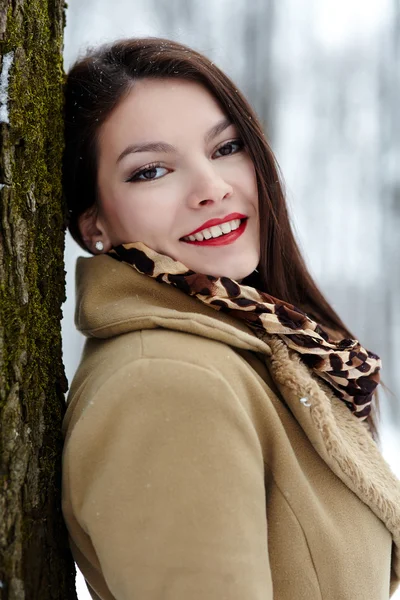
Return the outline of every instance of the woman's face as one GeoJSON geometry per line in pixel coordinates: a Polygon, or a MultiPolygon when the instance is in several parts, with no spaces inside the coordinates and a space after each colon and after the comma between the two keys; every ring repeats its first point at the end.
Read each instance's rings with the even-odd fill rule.
{"type": "Polygon", "coordinates": [[[251,273],[258,265],[260,253],[257,183],[254,166],[238,135],[236,127],[230,123],[212,95],[201,84],[178,79],[144,79],[137,82],[127,97],[115,109],[100,129],[98,171],[99,206],[91,236],[91,243],[102,240],[106,251],[119,244],[141,241],[156,251],[181,262],[194,271],[217,276],[225,276],[239,281],[251,273]],[[214,227],[206,222],[214,219],[228,223],[237,229],[229,234],[229,226],[214,227]],[[195,241],[183,238],[203,229],[205,234],[195,241]]]}

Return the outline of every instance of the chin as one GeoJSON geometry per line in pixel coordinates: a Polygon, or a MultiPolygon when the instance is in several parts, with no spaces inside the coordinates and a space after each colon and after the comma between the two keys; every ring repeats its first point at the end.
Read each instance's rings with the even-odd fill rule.
{"type": "Polygon", "coordinates": [[[216,277],[226,277],[240,283],[246,278],[250,276],[258,266],[258,260],[250,262],[248,266],[244,265],[241,267],[236,266],[231,268],[219,269],[217,270],[215,267],[207,273],[216,277]]]}
{"type": "Polygon", "coordinates": [[[211,261],[208,256],[206,260],[198,255],[187,259],[186,257],[169,254],[173,258],[183,263],[188,268],[198,273],[202,273],[216,277],[226,277],[239,283],[244,279],[251,275],[258,266],[260,257],[255,250],[248,252],[232,253],[223,257],[220,256],[211,261]]]}

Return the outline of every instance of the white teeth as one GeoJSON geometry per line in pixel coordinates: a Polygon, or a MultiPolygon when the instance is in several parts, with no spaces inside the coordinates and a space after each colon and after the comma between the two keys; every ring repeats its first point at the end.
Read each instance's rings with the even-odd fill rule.
{"type": "Polygon", "coordinates": [[[210,229],[213,239],[214,238],[218,237],[224,234],[220,226],[218,225],[216,226],[212,226],[210,229]]]}
{"type": "Polygon", "coordinates": [[[228,223],[222,223],[220,226],[221,230],[222,228],[223,233],[229,233],[231,230],[231,225],[228,223]]]}
{"type": "Polygon", "coordinates": [[[205,239],[216,238],[235,230],[240,226],[241,221],[240,219],[236,219],[231,221],[223,223],[220,225],[210,227],[212,228],[207,228],[193,235],[188,236],[181,239],[188,241],[202,241],[205,239]]]}
{"type": "Polygon", "coordinates": [[[237,220],[232,221],[231,230],[235,230],[240,227],[241,221],[240,219],[239,219],[235,219],[237,220]]]}

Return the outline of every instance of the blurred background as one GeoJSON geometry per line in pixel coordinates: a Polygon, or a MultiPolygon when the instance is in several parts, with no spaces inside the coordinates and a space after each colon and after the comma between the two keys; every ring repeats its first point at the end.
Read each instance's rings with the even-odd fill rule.
{"type": "MultiPolygon", "coordinates": [[[[294,229],[309,268],[328,300],[364,346],[380,355],[383,361],[382,379],[391,392],[381,391],[381,450],[396,474],[400,475],[400,200],[400,0],[242,0],[85,0],[68,0],[63,66],[66,71],[86,48],[123,37],[161,36],[182,42],[205,54],[233,79],[256,110],[282,170],[294,229]]],[[[74,328],[74,272],[77,255],[85,255],[68,234],[66,242],[67,297],[62,325],[64,361],[69,383],[78,364],[84,339],[74,328]]],[[[79,573],[77,583],[79,599],[91,599],[79,573]]]]}

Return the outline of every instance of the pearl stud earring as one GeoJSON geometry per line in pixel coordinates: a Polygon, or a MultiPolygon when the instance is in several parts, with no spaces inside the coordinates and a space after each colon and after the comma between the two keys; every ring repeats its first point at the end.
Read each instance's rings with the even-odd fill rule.
{"type": "Polygon", "coordinates": [[[103,242],[99,240],[95,244],[96,249],[100,251],[102,251],[104,248],[103,242]]]}

